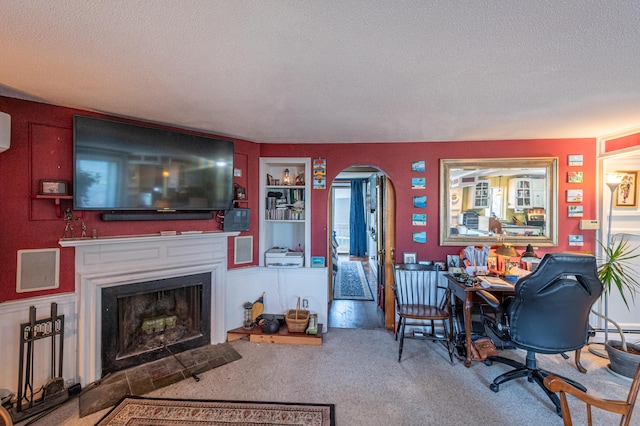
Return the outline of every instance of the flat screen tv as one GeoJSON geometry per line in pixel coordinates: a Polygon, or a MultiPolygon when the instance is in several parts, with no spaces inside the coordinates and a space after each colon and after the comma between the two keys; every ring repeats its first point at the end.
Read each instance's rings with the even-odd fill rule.
{"type": "Polygon", "coordinates": [[[153,211],[172,212],[224,210],[230,208],[233,200],[233,171],[234,141],[213,138],[108,120],[75,115],[73,128],[74,134],[74,176],[73,180],[74,210],[153,211]]]}

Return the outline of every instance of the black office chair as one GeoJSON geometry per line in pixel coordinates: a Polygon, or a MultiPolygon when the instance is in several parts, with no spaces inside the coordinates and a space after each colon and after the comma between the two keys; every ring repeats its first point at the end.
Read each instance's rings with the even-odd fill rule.
{"type": "MultiPolygon", "coordinates": [[[[556,412],[561,415],[561,405],[558,396],[545,387],[543,381],[546,376],[557,374],[538,368],[535,353],[550,354],[561,354],[566,358],[565,352],[579,350],[587,343],[590,309],[603,292],[603,286],[598,277],[595,257],[590,255],[562,253],[546,254],[535,271],[529,275],[520,279],[515,285],[515,295],[503,304],[503,313],[500,323],[485,322],[498,338],[511,342],[516,347],[527,351],[525,363],[499,356],[488,358],[485,362],[488,366],[495,362],[504,363],[516,368],[497,377],[490,386],[491,390],[498,393],[500,384],[521,377],[527,377],[529,382],[535,381],[545,392],[556,407],[556,412]]],[[[564,380],[581,390],[587,391],[582,385],[570,379],[559,376],[564,380]]]]}
{"type": "Polygon", "coordinates": [[[453,329],[452,318],[448,309],[450,294],[446,283],[439,284],[441,279],[438,267],[434,265],[412,264],[394,264],[394,282],[392,286],[395,295],[397,312],[399,318],[395,332],[395,338],[400,340],[398,362],[401,362],[405,333],[405,328],[407,324],[418,327],[418,332],[414,331],[413,337],[441,341],[447,348],[451,362],[453,363],[453,346],[451,330],[453,329]]]}

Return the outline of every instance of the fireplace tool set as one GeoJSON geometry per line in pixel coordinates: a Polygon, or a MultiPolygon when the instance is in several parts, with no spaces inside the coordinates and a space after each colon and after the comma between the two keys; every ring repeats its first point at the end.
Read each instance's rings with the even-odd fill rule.
{"type": "Polygon", "coordinates": [[[47,318],[36,320],[36,308],[32,305],[29,310],[29,322],[21,324],[20,329],[21,338],[17,397],[15,405],[10,411],[13,421],[16,422],[46,410],[67,400],[68,393],[64,386],[64,380],[62,375],[63,359],[64,324],[64,315],[57,315],[57,303],[51,303],[51,316],[47,318]],[[34,372],[36,347],[41,348],[47,345],[36,343],[44,339],[50,339],[50,367],[51,377],[41,388],[34,390],[34,372]]]}

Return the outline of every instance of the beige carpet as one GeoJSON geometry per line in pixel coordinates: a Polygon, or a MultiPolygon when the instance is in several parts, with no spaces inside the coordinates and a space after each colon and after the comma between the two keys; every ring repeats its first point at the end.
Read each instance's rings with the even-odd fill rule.
{"type": "Polygon", "coordinates": [[[295,404],[260,402],[216,401],[166,399],[150,398],[126,397],[96,425],[98,426],[116,426],[124,425],[133,426],[152,425],[157,426],[196,425],[203,426],[242,425],[273,425],[284,426],[288,425],[307,426],[331,426],[335,425],[333,405],[307,404],[295,404]]]}
{"type": "MultiPolygon", "coordinates": [[[[336,424],[340,426],[437,425],[562,425],[562,419],[556,415],[551,403],[538,386],[523,379],[501,385],[499,393],[492,392],[488,386],[494,378],[510,368],[502,364],[486,365],[476,362],[470,369],[457,361],[452,365],[445,349],[439,344],[424,340],[406,339],[402,362],[397,362],[398,344],[390,331],[381,329],[371,330],[330,328],[321,346],[265,344],[240,340],[229,343],[243,358],[201,374],[199,383],[187,380],[151,392],[145,397],[185,399],[289,402],[335,404],[336,424]]],[[[608,360],[596,356],[583,349],[582,364],[589,370],[585,375],[577,372],[572,359],[566,360],[558,355],[539,356],[539,366],[581,382],[593,396],[625,400],[631,381],[614,375],[606,368],[608,360]]],[[[71,402],[41,420],[36,425],[94,425],[108,410],[79,419],[77,402],[71,402]]],[[[575,416],[574,425],[586,425],[585,405],[570,399],[569,404],[575,416]]],[[[619,417],[594,409],[594,425],[619,424],[619,417]]],[[[525,353],[517,350],[504,350],[501,354],[522,361],[525,353]]],[[[640,426],[640,412],[636,412],[630,421],[632,425],[640,426]]]]}

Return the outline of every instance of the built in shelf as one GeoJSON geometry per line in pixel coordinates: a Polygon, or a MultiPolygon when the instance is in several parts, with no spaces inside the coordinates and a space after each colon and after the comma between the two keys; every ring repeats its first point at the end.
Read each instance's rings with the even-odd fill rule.
{"type": "Polygon", "coordinates": [[[61,200],[72,200],[74,196],[70,195],[63,195],[57,194],[53,195],[45,194],[35,194],[37,195],[32,195],[32,199],[50,199],[54,200],[57,208],[57,217],[62,217],[61,200]]]}

